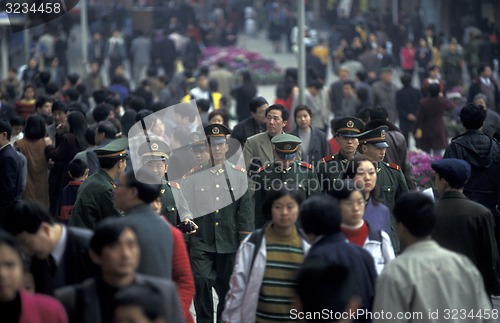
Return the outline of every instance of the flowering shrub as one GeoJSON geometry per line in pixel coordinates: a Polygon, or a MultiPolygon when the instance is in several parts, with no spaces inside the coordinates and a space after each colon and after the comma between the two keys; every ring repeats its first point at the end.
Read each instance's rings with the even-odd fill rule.
{"type": "Polygon", "coordinates": [[[414,177],[418,186],[424,189],[428,188],[433,186],[432,179],[435,173],[431,166],[431,162],[437,160],[442,159],[442,156],[433,156],[419,149],[413,149],[409,151],[408,155],[410,163],[412,166],[412,174],[414,177]]]}
{"type": "Polygon", "coordinates": [[[242,69],[246,69],[251,72],[253,79],[256,84],[275,84],[282,81],[283,77],[283,72],[276,64],[274,60],[264,58],[261,54],[244,49],[235,47],[205,47],[201,64],[201,66],[215,66],[219,60],[223,61],[226,65],[228,69],[236,74],[242,69]]]}

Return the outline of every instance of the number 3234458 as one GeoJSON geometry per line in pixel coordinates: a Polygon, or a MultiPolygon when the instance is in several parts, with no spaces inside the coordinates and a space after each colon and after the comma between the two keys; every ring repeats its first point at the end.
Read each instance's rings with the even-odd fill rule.
{"type": "Polygon", "coordinates": [[[17,2],[13,3],[7,2],[5,5],[5,12],[8,14],[17,14],[38,13],[45,13],[49,14],[54,13],[61,13],[62,9],[61,3],[57,2],[41,2],[41,3],[37,1],[37,3],[17,2]]]}

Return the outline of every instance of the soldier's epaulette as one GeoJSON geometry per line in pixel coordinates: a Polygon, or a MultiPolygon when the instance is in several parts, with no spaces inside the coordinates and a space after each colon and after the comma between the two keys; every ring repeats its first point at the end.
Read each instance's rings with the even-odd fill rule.
{"type": "Polygon", "coordinates": [[[313,165],[310,164],[306,162],[302,161],[298,163],[300,164],[298,165],[305,167],[310,168],[308,169],[312,169],[314,168],[313,165]]]}
{"type": "Polygon", "coordinates": [[[192,169],[185,174],[184,174],[182,178],[185,179],[189,176],[193,174],[202,169],[203,169],[204,166],[203,165],[199,165],[192,168],[192,169]]]}
{"type": "Polygon", "coordinates": [[[398,171],[401,171],[401,167],[398,165],[394,163],[385,163],[387,166],[398,171]]]}
{"type": "Polygon", "coordinates": [[[237,165],[232,165],[232,168],[246,174],[246,172],[245,168],[241,167],[237,165]]]}
{"type": "Polygon", "coordinates": [[[260,167],[257,171],[257,173],[259,173],[264,170],[272,164],[269,162],[267,162],[267,163],[260,167]]]}
{"type": "Polygon", "coordinates": [[[322,162],[327,162],[331,161],[335,159],[335,155],[331,155],[331,156],[324,157],[319,161],[322,162]]]}
{"type": "Polygon", "coordinates": [[[168,183],[170,187],[175,188],[180,190],[181,188],[180,184],[177,182],[173,181],[169,181],[168,183]]]}

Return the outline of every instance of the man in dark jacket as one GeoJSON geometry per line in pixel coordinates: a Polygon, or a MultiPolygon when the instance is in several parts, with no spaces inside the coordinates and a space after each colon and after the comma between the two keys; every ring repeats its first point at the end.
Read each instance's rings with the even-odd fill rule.
{"type": "Polygon", "coordinates": [[[485,288],[489,295],[499,295],[500,291],[499,271],[498,262],[499,258],[496,239],[494,233],[494,219],[490,210],[476,202],[470,200],[462,194],[463,188],[471,173],[471,165],[463,160],[450,158],[432,162],[431,166],[436,172],[435,186],[441,196],[435,205],[437,216],[437,224],[432,236],[435,241],[445,248],[465,255],[473,262],[481,273],[485,284],[485,288]]]}
{"type": "Polygon", "coordinates": [[[483,93],[487,97],[487,101],[490,105],[491,109],[497,112],[500,112],[500,92],[499,88],[497,84],[492,78],[492,70],[490,66],[486,65],[481,65],[478,69],[478,77],[477,81],[472,84],[469,90],[468,97],[468,103],[472,103],[475,96],[479,93],[483,93]]]}
{"type": "Polygon", "coordinates": [[[415,88],[411,85],[412,77],[410,74],[405,74],[401,77],[401,81],[404,87],[396,92],[396,108],[398,112],[399,116],[399,124],[401,131],[404,136],[407,143],[408,143],[409,133],[413,131],[414,124],[416,120],[416,115],[418,107],[419,102],[422,96],[421,91],[415,88]]]}
{"type": "Polygon", "coordinates": [[[269,105],[266,99],[262,97],[254,97],[248,104],[251,112],[251,116],[243,120],[237,124],[234,128],[232,132],[231,137],[238,140],[243,147],[246,142],[247,138],[259,133],[266,131],[266,119],[265,112],[269,105]]]}
{"type": "MultiPolygon", "coordinates": [[[[463,192],[466,197],[485,206],[495,215],[496,209],[495,207],[499,199],[500,189],[500,144],[497,140],[490,137],[485,134],[481,131],[486,115],[486,111],[480,106],[469,104],[462,109],[460,113],[460,119],[467,132],[452,139],[445,152],[444,158],[453,158],[462,159],[468,162],[471,166],[472,170],[470,179],[465,185],[463,192]]],[[[500,236],[500,219],[496,217],[495,235],[498,243],[500,236]]]]}

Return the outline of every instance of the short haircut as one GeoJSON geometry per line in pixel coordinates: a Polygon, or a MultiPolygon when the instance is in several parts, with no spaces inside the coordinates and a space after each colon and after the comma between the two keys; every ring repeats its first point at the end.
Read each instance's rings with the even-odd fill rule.
{"type": "Polygon", "coordinates": [[[194,122],[196,118],[196,115],[194,111],[193,110],[182,105],[176,105],[174,108],[174,112],[179,115],[182,117],[180,118],[188,118],[189,122],[194,122]]]}
{"type": "Polygon", "coordinates": [[[46,133],[46,126],[43,117],[39,115],[35,114],[29,117],[26,122],[26,128],[25,126],[24,136],[28,139],[32,140],[36,140],[44,138],[46,133]]]}
{"type": "Polygon", "coordinates": [[[260,96],[259,97],[255,97],[251,99],[249,103],[249,107],[251,112],[256,113],[258,108],[263,105],[268,104],[267,100],[264,98],[260,96]]]}
{"type": "Polygon", "coordinates": [[[296,278],[295,290],[300,299],[302,306],[302,311],[309,313],[320,312],[324,309],[328,309],[336,313],[343,313],[346,309],[350,301],[355,295],[356,286],[355,279],[355,275],[351,274],[350,269],[342,265],[330,263],[323,259],[314,259],[305,263],[299,271],[296,278]]]}
{"type": "Polygon", "coordinates": [[[74,88],[68,88],[64,93],[65,97],[69,99],[69,101],[77,101],[79,97],[79,95],[78,91],[74,88]]]}
{"type": "Polygon", "coordinates": [[[18,116],[15,116],[10,119],[10,123],[11,127],[18,126],[25,126],[25,121],[22,117],[18,116]]]}
{"type": "Polygon", "coordinates": [[[177,126],[179,127],[175,127],[172,131],[172,138],[178,142],[182,146],[186,146],[190,144],[189,139],[189,134],[190,134],[188,129],[182,126],[177,126]]]}
{"type": "Polygon", "coordinates": [[[341,216],[339,203],[337,199],[328,195],[314,195],[306,200],[302,205],[300,209],[300,220],[302,224],[302,227],[305,233],[309,233],[317,235],[323,235],[334,234],[340,232],[341,216]]]}
{"type": "Polygon", "coordinates": [[[110,121],[109,120],[99,121],[96,131],[98,133],[104,133],[105,137],[106,138],[111,139],[115,139],[118,131],[114,124],[110,121]]]}
{"type": "Polygon", "coordinates": [[[483,93],[480,93],[476,94],[473,98],[473,102],[479,99],[483,99],[486,103],[488,103],[488,99],[487,99],[486,95],[483,94],[483,93]]]}
{"type": "Polygon", "coordinates": [[[400,80],[404,87],[408,87],[411,86],[412,79],[412,75],[408,73],[404,73],[401,77],[400,80]]]}
{"type": "Polygon", "coordinates": [[[98,158],[100,168],[107,170],[112,169],[120,160],[124,160],[127,158],[123,157],[117,157],[115,158],[98,158]]]}
{"type": "Polygon", "coordinates": [[[229,116],[226,110],[224,109],[219,109],[211,111],[208,115],[208,120],[209,120],[216,116],[221,116],[223,120],[223,124],[227,126],[228,126],[229,118],[229,116]]]}
{"type": "Polygon", "coordinates": [[[137,175],[131,170],[126,172],[125,176],[127,183],[127,187],[132,187],[137,189],[138,194],[138,198],[145,203],[150,203],[157,199],[160,194],[161,187],[160,180],[157,176],[145,167],[143,167],[137,171],[137,175]]]}
{"type": "Polygon", "coordinates": [[[0,120],[0,133],[6,132],[7,134],[7,139],[10,140],[11,138],[12,132],[12,128],[9,122],[8,122],[4,120],[0,120]]]}
{"type": "Polygon", "coordinates": [[[36,234],[40,228],[41,224],[44,222],[51,224],[55,223],[48,209],[47,209],[37,202],[32,200],[21,200],[14,205],[6,214],[4,221],[4,229],[11,234],[15,236],[24,232],[31,234],[36,234]]]}
{"type": "Polygon", "coordinates": [[[94,125],[88,127],[85,133],[85,138],[89,145],[94,146],[95,144],[95,134],[97,127],[98,126],[94,125]]]}
{"type": "Polygon", "coordinates": [[[55,111],[60,111],[67,114],[68,112],[68,107],[66,103],[62,101],[58,100],[57,100],[53,102],[52,109],[52,113],[57,112],[55,111]]]}
{"type": "Polygon", "coordinates": [[[463,107],[460,112],[460,119],[464,127],[468,130],[476,130],[482,127],[486,118],[486,110],[482,106],[471,103],[463,107]]]}
{"type": "Polygon", "coordinates": [[[486,64],[482,64],[478,67],[477,71],[478,75],[482,74],[487,67],[488,67],[492,68],[488,65],[486,64]]]}
{"type": "Polygon", "coordinates": [[[156,101],[158,102],[153,102],[150,107],[152,112],[157,112],[167,107],[165,103],[164,102],[156,101]]]}
{"type": "Polygon", "coordinates": [[[440,87],[439,84],[438,84],[432,83],[434,84],[430,84],[428,89],[430,97],[436,97],[438,96],[440,91],[440,87]]]}
{"type": "Polygon", "coordinates": [[[389,117],[388,110],[380,106],[375,108],[370,111],[370,120],[387,120],[389,117]]]}
{"type": "Polygon", "coordinates": [[[143,97],[137,96],[133,96],[129,102],[128,106],[132,109],[139,112],[140,111],[146,109],[146,102],[143,97]]]}
{"type": "Polygon", "coordinates": [[[355,85],[353,81],[347,80],[349,81],[345,81],[342,83],[342,87],[343,86],[347,85],[352,86],[350,87],[354,89],[355,87],[355,85]]]}
{"type": "Polygon", "coordinates": [[[210,101],[207,99],[197,99],[196,102],[197,107],[203,112],[208,112],[210,108],[210,101]]]}
{"type": "Polygon", "coordinates": [[[312,117],[312,112],[310,108],[306,105],[299,105],[295,108],[294,113],[294,120],[298,119],[297,118],[298,113],[301,111],[305,111],[310,115],[308,116],[312,117]]]}
{"type": "Polygon", "coordinates": [[[353,179],[346,179],[342,180],[336,180],[334,183],[333,187],[329,191],[330,194],[334,197],[340,202],[342,200],[348,199],[354,191],[358,191],[362,193],[363,197],[364,196],[361,184],[356,183],[353,179]]]}
{"type": "Polygon", "coordinates": [[[287,121],[289,117],[289,112],[283,105],[279,104],[273,104],[267,108],[265,112],[265,116],[267,117],[268,113],[273,110],[277,110],[282,112],[282,119],[285,121],[287,121]]]}
{"type": "Polygon", "coordinates": [[[96,254],[100,256],[104,247],[112,245],[118,241],[121,234],[127,229],[131,230],[137,235],[136,231],[122,219],[116,218],[106,218],[98,223],[89,244],[91,250],[96,254]]]}
{"type": "Polygon", "coordinates": [[[0,246],[5,246],[9,247],[19,256],[22,266],[25,267],[24,264],[24,259],[26,259],[22,250],[22,248],[18,240],[10,234],[2,229],[0,229],[0,246]]]}
{"type": "Polygon", "coordinates": [[[431,198],[420,192],[412,192],[404,194],[396,201],[393,212],[397,222],[402,223],[413,236],[420,238],[430,236],[434,229],[437,221],[437,217],[433,201],[431,198]]]}
{"type": "Polygon", "coordinates": [[[114,110],[112,105],[107,104],[105,103],[101,103],[96,106],[92,111],[92,115],[94,119],[94,121],[98,123],[99,122],[104,120],[109,116],[110,112],[114,110]]]}
{"type": "MultiPolygon", "coordinates": [[[[154,113],[151,110],[143,109],[139,111],[138,111],[136,115],[135,116],[135,121],[138,122],[143,119],[154,113]]],[[[156,120],[156,117],[153,118],[156,120]]]]}
{"type": "Polygon", "coordinates": [[[162,294],[156,287],[149,283],[143,283],[139,284],[132,284],[118,291],[114,297],[114,313],[119,306],[136,306],[140,307],[146,317],[151,321],[153,321],[161,318],[166,320],[167,314],[165,311],[164,300],[162,294]]]}
{"type": "Polygon", "coordinates": [[[296,188],[288,188],[284,186],[278,190],[273,190],[269,191],[262,205],[262,213],[266,219],[272,219],[272,206],[275,201],[285,196],[289,196],[296,201],[299,207],[305,199],[303,191],[296,188]]]}
{"type": "Polygon", "coordinates": [[[45,93],[50,96],[52,96],[56,94],[59,90],[59,86],[57,83],[53,82],[50,82],[45,85],[45,93]]]}
{"type": "Polygon", "coordinates": [[[92,95],[94,99],[96,105],[98,105],[105,102],[108,95],[107,95],[106,91],[101,89],[102,90],[97,90],[92,93],[92,95]]]}
{"type": "Polygon", "coordinates": [[[88,168],[88,166],[86,162],[80,159],[74,159],[69,163],[68,168],[68,170],[72,178],[78,178],[83,176],[88,168]]]}
{"type": "Polygon", "coordinates": [[[38,77],[42,85],[45,84],[46,84],[50,81],[51,77],[51,76],[50,72],[46,71],[41,71],[40,73],[39,71],[38,77]]]}
{"type": "Polygon", "coordinates": [[[70,82],[71,86],[75,86],[79,79],[80,79],[80,75],[76,73],[71,73],[67,75],[67,80],[70,82]]]}
{"type": "Polygon", "coordinates": [[[36,101],[35,106],[37,109],[42,107],[42,106],[48,102],[53,103],[54,101],[53,99],[47,96],[43,95],[39,97],[38,97],[36,101]]]}

